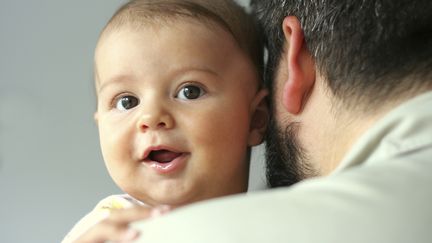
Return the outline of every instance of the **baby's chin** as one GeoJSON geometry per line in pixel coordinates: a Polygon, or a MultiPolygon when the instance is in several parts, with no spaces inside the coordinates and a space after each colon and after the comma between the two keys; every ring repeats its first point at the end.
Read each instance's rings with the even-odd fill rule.
{"type": "MultiPolygon", "coordinates": [[[[164,205],[167,205],[174,208],[182,207],[186,205],[197,203],[203,201],[236,194],[247,192],[247,184],[236,187],[223,188],[219,187],[214,187],[210,184],[199,183],[195,181],[192,182],[187,180],[185,181],[183,177],[163,182],[157,180],[154,188],[145,187],[135,187],[136,183],[129,183],[130,187],[126,188],[119,187],[125,192],[132,197],[146,205],[153,207],[164,205]],[[159,183],[157,187],[156,183],[159,183]]],[[[145,184],[148,185],[149,181],[145,184]]]]}
{"type": "Polygon", "coordinates": [[[144,204],[149,206],[152,207],[164,206],[168,206],[172,209],[177,208],[196,203],[206,200],[218,197],[220,197],[220,195],[196,195],[193,197],[184,195],[180,196],[180,195],[175,196],[171,195],[162,195],[159,197],[153,196],[155,197],[147,197],[149,196],[144,197],[141,195],[136,195],[136,197],[132,195],[131,196],[135,198],[144,204]]]}

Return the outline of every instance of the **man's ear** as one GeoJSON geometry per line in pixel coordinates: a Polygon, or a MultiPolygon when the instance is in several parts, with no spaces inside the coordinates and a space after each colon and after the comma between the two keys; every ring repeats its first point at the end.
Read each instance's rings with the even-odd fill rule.
{"type": "Polygon", "coordinates": [[[268,125],[269,119],[269,110],[267,101],[268,91],[265,89],[261,89],[255,96],[253,101],[251,104],[251,114],[252,114],[251,118],[249,135],[248,142],[248,146],[254,146],[262,143],[268,125]]]}
{"type": "Polygon", "coordinates": [[[287,111],[293,114],[297,114],[301,112],[314,85],[315,81],[315,63],[308,49],[307,49],[302,28],[298,19],[294,16],[289,16],[284,19],[282,26],[284,34],[286,47],[285,48],[286,52],[284,53],[286,61],[285,67],[288,71],[288,77],[283,87],[282,103],[287,111]]]}

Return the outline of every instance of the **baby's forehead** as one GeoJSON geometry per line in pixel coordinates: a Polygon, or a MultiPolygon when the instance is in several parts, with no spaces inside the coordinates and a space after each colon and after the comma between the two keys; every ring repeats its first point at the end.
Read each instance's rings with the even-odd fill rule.
{"type": "Polygon", "coordinates": [[[234,35],[227,26],[222,23],[210,18],[203,16],[157,16],[152,18],[130,19],[125,21],[111,22],[104,28],[99,38],[99,42],[108,36],[114,33],[126,32],[128,31],[138,33],[141,31],[145,31],[150,30],[157,31],[161,29],[174,31],[178,26],[186,23],[194,25],[201,26],[205,28],[211,32],[218,32],[222,30],[227,33],[237,42],[234,35]]]}
{"type": "MultiPolygon", "coordinates": [[[[173,33],[178,33],[180,28],[181,33],[189,33],[189,40],[191,43],[198,42],[198,39],[195,39],[197,29],[201,32],[205,32],[208,37],[213,36],[220,40],[220,43],[214,43],[207,48],[217,48],[224,43],[228,42],[232,43],[229,46],[238,50],[244,52],[231,32],[221,24],[210,19],[200,19],[180,16],[175,18],[161,18],[145,19],[141,21],[122,22],[121,24],[113,24],[106,27],[101,34],[97,43],[95,51],[95,63],[97,63],[97,57],[101,49],[108,50],[108,49],[100,47],[111,44],[118,40],[123,40],[126,38],[133,36],[146,35],[150,34],[156,36],[162,37],[165,35],[170,35],[173,33]]],[[[178,43],[173,42],[173,46],[178,43]]]]}
{"type": "MultiPolygon", "coordinates": [[[[146,58],[151,57],[156,62],[162,59],[167,62],[169,60],[173,63],[184,63],[186,66],[192,63],[191,58],[195,63],[195,67],[197,62],[212,68],[225,65],[231,55],[235,55],[237,59],[240,63],[249,63],[251,72],[255,72],[252,62],[239,46],[231,33],[221,26],[211,21],[199,21],[195,19],[185,18],[175,20],[153,21],[146,24],[139,23],[139,25],[129,24],[118,25],[117,28],[110,28],[105,30],[98,43],[95,55],[95,78],[97,83],[99,79],[99,74],[98,66],[100,61],[105,62],[110,59],[118,59],[116,56],[119,52],[125,55],[133,55],[143,50],[146,58]],[[130,46],[134,46],[133,52],[123,52],[118,48],[119,44],[122,48],[130,46]],[[179,55],[182,59],[176,59],[171,56],[176,56],[176,52],[186,53],[183,55],[179,55]],[[174,52],[166,52],[158,51],[169,48],[174,52]],[[147,45],[152,45],[149,49],[147,45]],[[152,52],[147,52],[150,48],[152,52]],[[153,52],[153,56],[148,54],[153,52]]],[[[106,76],[106,69],[102,68],[101,71],[102,76],[106,76]]],[[[223,70],[220,68],[214,68],[217,70],[223,70]]],[[[234,64],[240,67],[241,65],[234,64]]]]}
{"type": "MultiPolygon", "coordinates": [[[[229,0],[169,0],[165,1],[155,0],[134,0],[124,4],[112,17],[103,30],[100,38],[98,44],[103,40],[104,36],[127,27],[131,27],[138,30],[144,28],[152,28],[157,29],[161,27],[174,26],[179,22],[193,22],[197,25],[201,25],[205,27],[210,31],[218,31],[223,30],[230,35],[230,38],[253,63],[260,76],[262,75],[263,61],[263,45],[258,28],[254,19],[244,8],[235,1],[229,0]]],[[[191,33],[192,37],[195,34],[191,33]]]]}

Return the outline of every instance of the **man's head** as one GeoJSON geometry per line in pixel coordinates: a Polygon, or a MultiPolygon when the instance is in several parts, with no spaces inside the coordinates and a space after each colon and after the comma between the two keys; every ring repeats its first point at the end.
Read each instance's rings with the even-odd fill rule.
{"type": "MultiPolygon", "coordinates": [[[[297,162],[287,162],[316,170],[299,174],[326,174],[331,172],[358,136],[386,111],[405,100],[432,87],[432,3],[428,0],[413,1],[405,0],[397,1],[381,0],[359,1],[355,0],[307,1],[252,0],[252,6],[263,28],[269,53],[268,63],[265,77],[273,98],[272,104],[275,116],[272,129],[274,133],[269,135],[269,148],[275,147],[273,141],[293,140],[287,144],[297,144],[296,148],[290,151],[301,151],[295,155],[289,155],[297,162]],[[286,131],[291,131],[290,137],[286,131]]],[[[274,172],[269,168],[270,183],[277,186],[276,179],[270,177],[281,172],[274,172]]],[[[278,158],[270,159],[270,163],[285,164],[278,158]]],[[[282,142],[281,148],[288,146],[282,142]]],[[[270,151],[269,155],[277,153],[270,151]]]]}

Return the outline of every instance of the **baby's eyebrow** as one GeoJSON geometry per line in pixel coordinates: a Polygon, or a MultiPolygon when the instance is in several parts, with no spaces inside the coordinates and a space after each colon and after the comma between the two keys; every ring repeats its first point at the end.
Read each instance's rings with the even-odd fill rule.
{"type": "MultiPolygon", "coordinates": [[[[97,93],[101,93],[103,90],[112,85],[121,83],[130,82],[131,82],[138,79],[132,75],[122,74],[118,74],[110,78],[105,81],[101,82],[101,80],[97,80],[96,83],[97,89],[97,93]]],[[[192,66],[180,66],[173,68],[173,70],[168,71],[169,75],[174,76],[172,77],[179,75],[183,73],[194,72],[201,72],[220,77],[220,74],[216,71],[206,67],[202,66],[194,66],[190,65],[192,66]]]]}
{"type": "Polygon", "coordinates": [[[214,70],[211,68],[201,65],[180,65],[175,67],[170,70],[170,75],[174,76],[186,73],[193,72],[200,72],[210,74],[216,76],[220,76],[220,74],[215,70],[214,70]]]}
{"type": "Polygon", "coordinates": [[[133,78],[128,75],[117,75],[113,77],[104,82],[100,85],[98,89],[98,93],[99,93],[108,86],[119,83],[124,82],[128,82],[128,80],[132,80],[133,78]]]}

